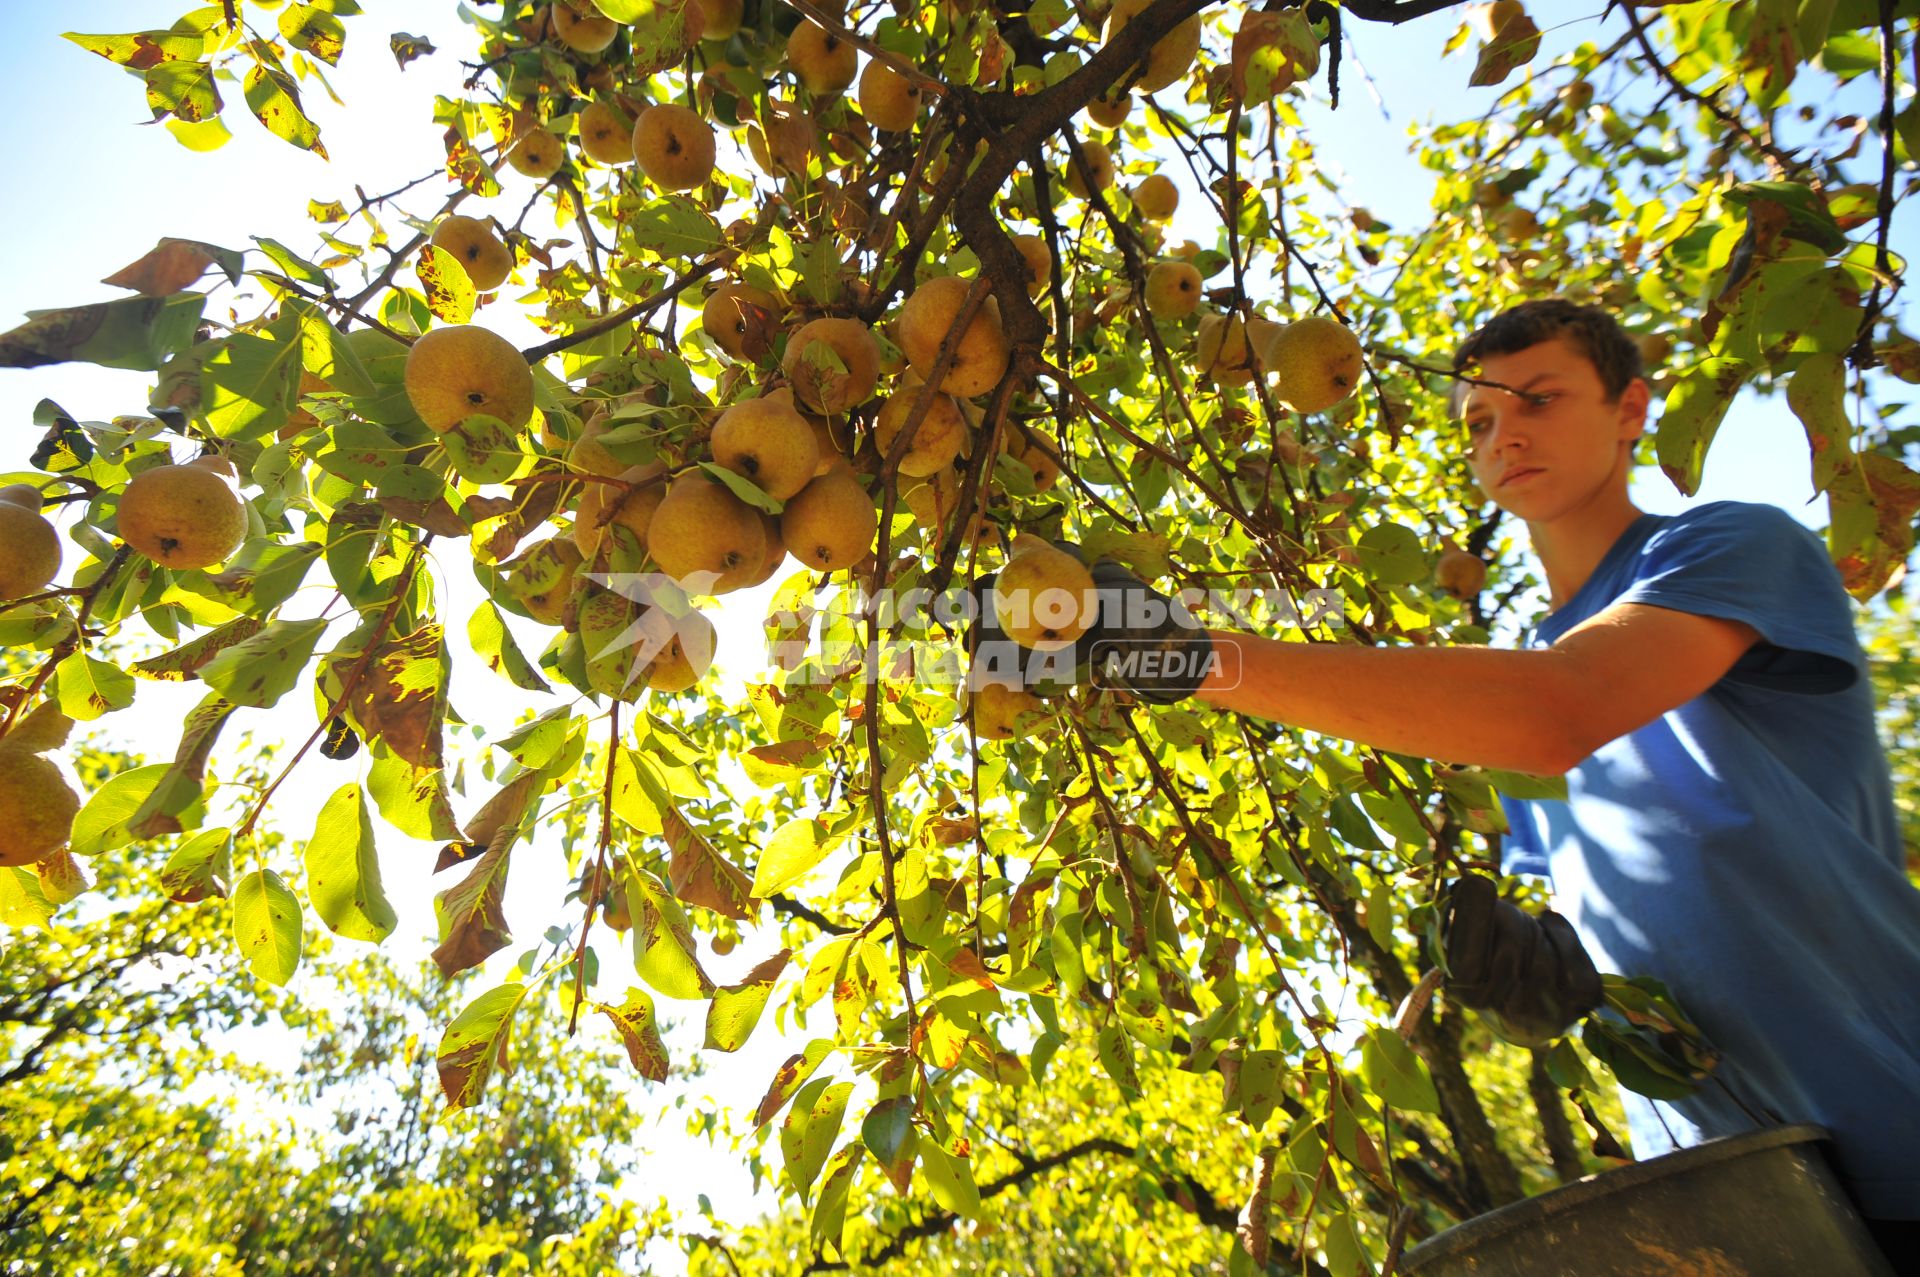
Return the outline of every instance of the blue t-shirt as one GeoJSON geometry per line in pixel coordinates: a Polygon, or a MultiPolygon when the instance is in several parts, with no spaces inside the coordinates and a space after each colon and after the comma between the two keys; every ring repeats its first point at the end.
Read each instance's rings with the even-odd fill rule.
{"type": "Polygon", "coordinates": [[[1566,801],[1502,800],[1511,826],[1505,868],[1551,876],[1557,908],[1570,919],[1601,971],[1660,978],[1723,1054],[1719,1079],[1685,1101],[1657,1104],[1623,1092],[1636,1150],[1642,1157],[1775,1121],[1815,1121],[1834,1131],[1840,1172],[1867,1217],[1920,1219],[1920,893],[1909,883],[1871,686],[1853,625],[1851,602],[1819,538],[1774,506],[1716,501],[1673,516],[1643,514],[1623,533],[1575,596],[1533,627],[1527,645],[1545,646],[1616,601],[1747,622],[1763,637],[1707,692],[1600,748],[1567,773],[1566,801]]]}

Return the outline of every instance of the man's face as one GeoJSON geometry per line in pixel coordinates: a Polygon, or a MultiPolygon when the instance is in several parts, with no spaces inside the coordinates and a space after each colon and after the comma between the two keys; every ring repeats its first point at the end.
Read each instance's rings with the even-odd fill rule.
{"type": "Polygon", "coordinates": [[[1550,523],[1585,506],[1617,485],[1623,494],[1631,460],[1631,444],[1644,430],[1649,393],[1645,380],[1635,379],[1617,399],[1609,403],[1597,370],[1589,360],[1565,339],[1556,338],[1510,354],[1488,356],[1473,376],[1513,388],[1518,394],[1488,386],[1467,384],[1459,419],[1472,473],[1484,493],[1500,507],[1531,523],[1550,523]]]}

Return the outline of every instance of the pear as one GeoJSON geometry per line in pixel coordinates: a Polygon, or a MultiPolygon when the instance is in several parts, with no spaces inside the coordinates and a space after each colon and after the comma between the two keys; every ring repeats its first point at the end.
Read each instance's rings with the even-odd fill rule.
{"type": "Polygon", "coordinates": [[[1275,12],[1250,8],[1244,15],[1230,47],[1230,88],[1235,100],[1246,102],[1269,101],[1300,83],[1311,79],[1318,69],[1320,57],[1319,40],[1303,8],[1275,12]]]}
{"type": "Polygon", "coordinates": [[[702,471],[690,471],[674,481],[654,513],[648,531],[649,551],[661,570],[691,591],[719,594],[743,587],[762,568],[766,552],[764,526],[756,511],[702,471]]]}
{"type": "Polygon", "coordinates": [[[781,537],[778,518],[756,508],[755,513],[760,519],[766,544],[765,554],[758,570],[741,585],[743,589],[760,585],[770,578],[785,561],[787,554],[781,537]]]}
{"type": "Polygon", "coordinates": [[[698,6],[703,16],[702,40],[725,42],[740,30],[744,18],[745,0],[698,0],[698,6]]]}
{"type": "Polygon", "coordinates": [[[618,427],[605,409],[599,409],[587,418],[578,437],[573,441],[566,454],[567,465],[575,471],[608,477],[618,477],[627,468],[626,464],[612,455],[600,441],[602,436],[618,427]]]}
{"type": "Polygon", "coordinates": [[[1032,471],[1035,489],[1043,493],[1051,488],[1061,475],[1061,467],[1053,454],[1059,450],[1042,432],[1034,431],[1031,439],[1022,439],[1017,430],[1010,427],[1007,432],[1008,446],[1004,451],[1032,471]],[[1047,444],[1052,448],[1042,447],[1042,442],[1047,444]]]}
{"type": "Polygon", "coordinates": [[[1350,395],[1364,373],[1364,360],[1360,342],[1350,329],[1330,316],[1310,316],[1282,326],[1265,355],[1266,369],[1278,377],[1278,396],[1293,412],[1312,413],[1326,410],[1350,395]]]}
{"type": "Polygon", "coordinates": [[[991,591],[997,621],[1008,636],[1023,647],[1046,651],[1069,647],[1092,626],[1098,615],[1098,600],[1091,574],[1076,556],[1037,537],[1023,536],[1015,541],[1012,557],[999,574],[991,591]]]}
{"type": "Polygon", "coordinates": [[[650,107],[641,113],[634,130],[632,148],[640,168],[654,184],[667,191],[691,190],[707,181],[713,171],[715,156],[715,138],[711,126],[691,109],[675,103],[662,103],[650,107]]]}
{"type": "Polygon", "coordinates": [[[457,215],[450,215],[442,219],[431,237],[431,243],[449,252],[459,260],[476,290],[488,293],[498,288],[509,276],[514,266],[514,255],[495,235],[489,223],[482,219],[457,215]]]}
{"type": "Polygon", "coordinates": [[[786,505],[780,517],[781,538],[789,554],[817,571],[833,571],[856,563],[869,552],[878,529],[878,513],[868,493],[851,472],[837,470],[815,479],[786,505]]]}
{"type": "Polygon", "coordinates": [[[524,175],[541,180],[552,177],[564,163],[565,150],[559,138],[545,128],[536,128],[525,135],[507,155],[507,164],[524,175]]]}
{"type": "Polygon", "coordinates": [[[781,366],[791,382],[796,401],[828,415],[843,413],[869,400],[878,381],[880,352],[870,329],[856,319],[822,318],[808,322],[790,337],[781,366]]]}
{"type": "Polygon", "coordinates": [[[42,495],[38,489],[27,483],[0,487],[0,601],[22,598],[44,590],[57,577],[62,557],[59,537],[53,525],[41,515],[42,495]]]}
{"type": "MultiPolygon", "coordinates": [[[[1080,144],[1081,157],[1092,180],[1092,189],[1105,190],[1113,186],[1116,169],[1108,147],[1099,141],[1088,140],[1080,144]]],[[[1064,183],[1071,194],[1083,200],[1090,199],[1089,187],[1081,172],[1081,165],[1074,163],[1070,156],[1064,176],[1064,183]]]]}
{"type": "MultiPolygon", "coordinates": [[[[944,393],[935,392],[928,408],[914,434],[912,443],[899,461],[898,474],[910,476],[929,476],[950,466],[966,447],[970,432],[968,424],[954,400],[944,393]]],[[[880,411],[875,426],[875,446],[883,459],[890,455],[897,437],[904,427],[925,387],[925,382],[910,372],[880,411]]]]}
{"type": "Polygon", "coordinates": [[[1237,313],[1229,316],[1210,314],[1202,317],[1199,326],[1196,351],[1198,368],[1201,374],[1222,385],[1236,386],[1248,384],[1253,378],[1253,355],[1258,352],[1263,369],[1271,371],[1268,349],[1280,330],[1280,324],[1256,314],[1251,321],[1252,351],[1248,344],[1248,330],[1237,313]]]}
{"type": "Polygon", "coordinates": [[[576,125],[582,149],[589,157],[600,163],[616,166],[633,163],[636,159],[633,147],[633,124],[615,108],[604,103],[596,102],[588,105],[579,115],[576,125]]]}
{"type": "Polygon", "coordinates": [[[1197,269],[1187,261],[1157,263],[1148,274],[1144,301],[1149,312],[1155,319],[1170,320],[1184,319],[1196,309],[1202,297],[1202,279],[1197,269]]]}
{"type": "Polygon", "coordinates": [[[496,417],[510,429],[521,429],[531,420],[534,404],[534,379],[525,358],[509,341],[478,325],[458,325],[431,330],[416,340],[407,355],[403,381],[408,398],[423,422],[435,433],[446,433],[476,414],[496,417]]]}
{"type": "Polygon", "coordinates": [[[860,77],[858,95],[861,114],[877,129],[894,132],[909,131],[915,126],[922,103],[921,89],[917,84],[877,58],[869,60],[860,77]]]}
{"type": "Polygon", "coordinates": [[[117,514],[118,533],[131,548],[163,567],[179,570],[206,568],[225,561],[238,549],[247,532],[247,511],[236,485],[237,473],[225,459],[208,457],[186,465],[157,466],[131,477],[121,494],[117,514]]]}
{"type": "MultiPolygon", "coordinates": [[[[966,281],[956,276],[944,276],[931,279],[917,287],[903,306],[898,321],[899,344],[914,371],[924,379],[930,376],[941,345],[958,317],[970,287],[966,281]]],[[[947,393],[968,398],[994,388],[1007,370],[1011,346],[1002,327],[997,303],[989,296],[977,310],[960,338],[949,369],[938,388],[947,393]]]]}
{"type": "Polygon", "coordinates": [[[1010,237],[1025,262],[1028,276],[1027,283],[1029,294],[1036,297],[1048,290],[1051,280],[1052,252],[1045,238],[1036,234],[1017,234],[1010,237]]]}
{"type": "Polygon", "coordinates": [[[590,2],[584,12],[565,0],[557,0],[551,8],[551,20],[555,34],[561,42],[577,52],[593,54],[602,52],[613,43],[619,32],[618,24],[591,9],[590,2]]]}
{"type": "Polygon", "coordinates": [[[642,551],[646,550],[652,517],[666,495],[665,468],[659,461],[626,469],[618,476],[626,486],[590,481],[584,484],[576,509],[572,533],[573,542],[585,559],[591,559],[600,550],[610,526],[622,526],[632,533],[642,551]]]}
{"type": "Polygon", "coordinates": [[[1666,333],[1649,333],[1635,339],[1644,369],[1657,370],[1665,365],[1672,355],[1674,346],[1671,336],[1666,333]]]}
{"type": "Polygon", "coordinates": [[[812,118],[796,105],[770,97],[763,111],[761,127],[748,126],[747,133],[749,150],[758,165],[768,176],[777,178],[788,172],[800,177],[806,174],[815,136],[812,118]]]}
{"type": "Polygon", "coordinates": [[[561,625],[583,558],[577,546],[570,540],[548,538],[537,543],[517,558],[508,580],[508,588],[533,619],[547,625],[561,625]]]}
{"type": "Polygon", "coordinates": [[[1046,712],[1045,702],[1031,692],[997,683],[986,683],[970,694],[970,712],[976,735],[982,739],[1003,740],[1013,737],[1018,730],[1029,728],[1046,712]]]}
{"type": "Polygon", "coordinates": [[[785,501],[800,491],[813,477],[819,461],[818,446],[812,428],[792,404],[791,398],[768,397],[744,400],[725,409],[714,426],[710,443],[716,463],[749,479],[775,500],[785,501]]]}
{"type": "Polygon", "coordinates": [[[1143,217],[1151,221],[1162,222],[1169,220],[1177,209],[1179,198],[1178,189],[1170,179],[1160,174],[1153,174],[1142,180],[1132,191],[1132,201],[1143,217]]]}
{"type": "MultiPolygon", "coordinates": [[[[651,690],[672,693],[684,691],[694,686],[710,667],[717,644],[717,633],[713,624],[703,613],[693,609],[684,616],[671,618],[671,632],[664,647],[650,660],[642,673],[643,680],[651,690]]],[[[655,608],[649,615],[665,617],[665,609],[655,608]]]]}
{"type": "Polygon", "coordinates": [[[857,50],[854,45],[809,19],[802,19],[789,36],[787,44],[787,62],[796,77],[816,98],[841,94],[854,80],[858,66],[857,50]]]}
{"type": "Polygon", "coordinates": [[[1086,109],[1088,117],[1096,124],[1104,128],[1116,128],[1125,121],[1131,111],[1132,99],[1131,94],[1123,94],[1116,100],[1110,100],[1097,98],[1088,104],[1086,109]]]}
{"type": "Polygon", "coordinates": [[[770,350],[778,321],[784,309],[774,297],[763,290],[743,284],[729,283],[717,287],[702,306],[702,328],[721,350],[734,359],[756,362],[770,350]]]}
{"type": "Polygon", "coordinates": [[[1459,548],[1449,547],[1441,555],[1436,566],[1436,581],[1440,588],[1457,599],[1466,600],[1477,596],[1485,587],[1488,571],[1486,562],[1479,557],[1459,548]]]}
{"type": "Polygon", "coordinates": [[[80,805],[79,799],[59,765],[20,745],[0,737],[0,868],[32,865],[52,855],[67,843],[80,805]]]}
{"type": "MultiPolygon", "coordinates": [[[[1154,44],[1146,56],[1144,69],[1132,86],[1134,92],[1146,95],[1167,87],[1186,74],[1192,65],[1200,45],[1200,16],[1196,14],[1181,22],[1154,44]]],[[[1111,44],[1129,22],[1152,4],[1153,0],[1116,0],[1107,17],[1105,39],[1111,44]]]]}

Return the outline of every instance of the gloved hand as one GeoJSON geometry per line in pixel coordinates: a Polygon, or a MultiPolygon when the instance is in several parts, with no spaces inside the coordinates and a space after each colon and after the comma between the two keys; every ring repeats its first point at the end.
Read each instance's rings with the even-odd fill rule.
{"type": "Polygon", "coordinates": [[[1438,960],[1445,974],[1448,996],[1482,1013],[1499,1036],[1517,1045],[1533,1047],[1549,1044],[1602,1002],[1602,984],[1595,966],[1566,918],[1548,909],[1537,917],[1500,898],[1494,880],[1478,875],[1464,875],[1446,890],[1436,908],[1438,960]]]}
{"type": "MultiPolygon", "coordinates": [[[[973,585],[976,621],[968,639],[972,656],[968,685],[999,682],[1043,693],[1061,690],[1090,679],[1097,685],[1119,687],[1148,702],[1170,704],[1191,695],[1202,683],[1214,650],[1210,634],[1179,601],[1162,594],[1112,558],[1101,558],[1091,566],[1098,607],[1096,622],[1072,644],[1050,651],[1022,647],[1006,634],[995,613],[992,590],[998,574],[981,577],[973,585]]],[[[1079,556],[1077,547],[1060,547],[1079,556]]]]}

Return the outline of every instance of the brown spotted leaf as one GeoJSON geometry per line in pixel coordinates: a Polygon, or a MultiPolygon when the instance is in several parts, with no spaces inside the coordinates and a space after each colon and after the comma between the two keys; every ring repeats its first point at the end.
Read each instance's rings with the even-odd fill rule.
{"type": "Polygon", "coordinates": [[[182,831],[179,817],[201,797],[205,770],[221,729],[238,707],[216,692],[208,696],[186,716],[174,760],[128,824],[136,839],[154,838],[182,831]]]}
{"type": "Polygon", "coordinates": [[[744,872],[727,859],[687,822],[677,808],[669,805],[662,812],[663,833],[674,852],[669,867],[669,878],[674,894],[685,903],[707,908],[738,920],[750,920],[757,914],[760,902],[752,896],[750,881],[744,872]]]}
{"type": "Polygon", "coordinates": [[[497,1060],[504,1060],[514,1015],[527,990],[522,984],[507,984],[485,992],[468,1005],[446,1029],[436,1053],[436,1063],[440,1084],[451,1108],[467,1108],[478,1103],[497,1060]]]}
{"type": "Polygon", "coordinates": [[[390,48],[400,68],[404,69],[413,60],[433,53],[437,50],[428,38],[396,32],[390,36],[390,48]]]}
{"type": "Polygon", "coordinates": [[[70,849],[62,848],[39,862],[34,868],[39,877],[42,891],[49,903],[57,905],[70,901],[90,888],[92,883],[70,849]]]}
{"type": "Polygon", "coordinates": [[[644,990],[629,987],[624,1003],[617,1007],[606,1003],[592,1003],[593,1007],[607,1016],[619,1033],[632,1064],[642,1076],[654,1081],[665,1081],[669,1071],[669,1062],[665,1046],[658,1031],[653,1000],[644,990]]]}
{"type": "Polygon", "coordinates": [[[242,616],[166,653],[136,662],[127,667],[130,672],[142,677],[163,681],[183,681],[196,677],[199,670],[225,648],[243,642],[257,634],[265,627],[266,622],[254,617],[242,616]]]}
{"type": "Polygon", "coordinates": [[[147,296],[159,297],[182,291],[201,278],[209,267],[218,264],[231,283],[238,283],[244,273],[244,263],[241,253],[196,241],[163,237],[156,246],[141,258],[104,279],[103,283],[132,290],[147,296]]]}
{"type": "Polygon", "coordinates": [[[466,878],[436,896],[434,905],[441,940],[431,956],[446,977],[477,966],[512,940],[501,906],[507,881],[512,839],[503,833],[473,866],[466,878]]]}
{"type": "Polygon", "coordinates": [[[717,988],[709,1005],[705,1028],[705,1047],[726,1052],[736,1051],[745,1045],[763,1012],[776,981],[788,964],[792,950],[784,949],[754,967],[741,982],[717,988]]]}
{"type": "Polygon", "coordinates": [[[419,769],[435,769],[443,764],[443,734],[450,663],[441,625],[429,622],[410,634],[385,641],[354,690],[350,703],[355,717],[367,737],[383,741],[392,752],[419,769]]]}
{"type": "Polygon", "coordinates": [[[425,291],[428,307],[433,315],[446,324],[466,324],[471,318],[475,308],[477,292],[466,270],[455,255],[443,248],[430,244],[422,248],[416,260],[416,272],[425,291]]]}
{"type": "Polygon", "coordinates": [[[756,1109],[753,1123],[755,1127],[763,1126],[779,1113],[813,1074],[834,1048],[834,1041],[822,1038],[810,1041],[802,1051],[791,1056],[777,1070],[765,1095],[756,1109]]]}

